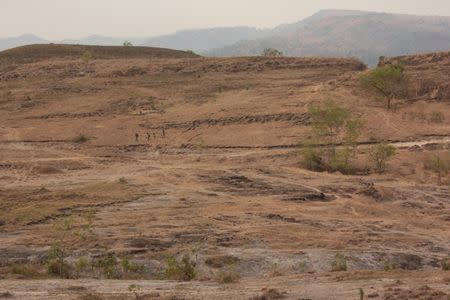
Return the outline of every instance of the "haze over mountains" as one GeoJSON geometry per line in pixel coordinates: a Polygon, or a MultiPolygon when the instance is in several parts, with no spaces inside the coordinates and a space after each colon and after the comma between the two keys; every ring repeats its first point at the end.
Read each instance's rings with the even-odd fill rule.
{"type": "Polygon", "coordinates": [[[162,36],[145,38],[121,37],[110,37],[95,35],[79,40],[49,41],[33,35],[25,35],[15,38],[0,38],[0,50],[27,44],[56,42],[63,43],[101,45],[121,45],[125,39],[136,45],[152,46],[184,50],[192,50],[206,56],[248,56],[259,55],[263,49],[268,47],[280,49],[286,56],[333,56],[356,57],[371,65],[376,64],[380,56],[394,56],[424,52],[446,50],[450,49],[450,17],[404,15],[358,11],[336,10],[322,10],[314,15],[296,23],[281,25],[272,29],[259,29],[248,27],[235,27],[185,30],[162,36]]]}

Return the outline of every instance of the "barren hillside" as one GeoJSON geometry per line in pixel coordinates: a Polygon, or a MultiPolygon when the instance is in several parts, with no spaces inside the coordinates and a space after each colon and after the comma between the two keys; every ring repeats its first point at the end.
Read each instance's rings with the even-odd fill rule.
{"type": "Polygon", "coordinates": [[[144,58],[180,58],[197,57],[197,55],[188,52],[169,49],[149,47],[100,46],[80,45],[54,44],[36,44],[32,45],[23,46],[3,51],[0,52],[0,64],[27,63],[51,59],[79,59],[85,57],[85,59],[120,59],[127,58],[131,59],[144,58]]]}
{"type": "MultiPolygon", "coordinates": [[[[448,154],[450,141],[450,97],[446,91],[450,75],[449,57],[446,53],[397,58],[403,62],[411,81],[409,100],[396,100],[394,110],[387,110],[374,95],[360,88],[357,77],[367,68],[358,60],[331,58],[264,58],[260,57],[216,58],[186,57],[179,53],[170,58],[138,57],[82,60],[78,57],[63,56],[26,63],[2,63],[0,69],[0,294],[18,299],[95,299],[87,296],[109,299],[135,299],[135,293],[143,299],[253,299],[360,299],[361,292],[371,299],[448,299],[450,274],[441,270],[441,263],[450,253],[450,178],[444,175],[439,185],[437,175],[423,168],[427,156],[448,154]],[[352,175],[307,171],[299,165],[299,151],[313,134],[308,106],[331,99],[365,122],[354,159],[360,171],[352,175]],[[366,168],[369,146],[388,141],[398,152],[383,175],[366,168]],[[180,260],[187,254],[196,272],[195,280],[185,282],[170,280],[168,255],[180,260]],[[62,274],[71,281],[58,279],[59,268],[47,270],[56,241],[64,242],[67,264],[62,274]],[[69,218],[73,223],[62,241],[60,222],[69,218]],[[331,272],[340,262],[345,260],[347,271],[331,272]],[[437,123],[432,117],[437,111],[442,118],[437,123]]],[[[191,274],[185,265],[184,276],[191,274]]]]}

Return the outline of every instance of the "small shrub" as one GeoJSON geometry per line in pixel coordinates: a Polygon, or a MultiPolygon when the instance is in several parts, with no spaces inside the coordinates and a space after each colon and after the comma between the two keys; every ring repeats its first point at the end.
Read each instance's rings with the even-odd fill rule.
{"type": "Polygon", "coordinates": [[[313,171],[327,171],[332,172],[339,171],[346,174],[350,174],[352,170],[351,159],[355,154],[357,146],[357,140],[361,132],[363,125],[361,120],[354,118],[349,110],[338,105],[333,100],[329,100],[319,105],[311,105],[308,112],[310,117],[314,136],[313,139],[316,145],[314,149],[312,142],[308,141],[305,148],[301,152],[301,163],[303,167],[313,171]],[[319,142],[321,146],[317,145],[319,142]]]}
{"type": "Polygon", "coordinates": [[[306,261],[302,261],[300,262],[296,265],[295,269],[302,273],[306,271],[307,267],[307,263],[306,261]]]}
{"type": "Polygon", "coordinates": [[[147,270],[145,266],[146,265],[136,263],[131,261],[127,258],[126,257],[122,259],[121,262],[122,269],[124,273],[137,273],[141,274],[146,272],[147,270]]]}
{"type": "Polygon", "coordinates": [[[100,275],[105,277],[107,279],[119,279],[120,275],[117,268],[117,263],[118,265],[117,259],[113,253],[109,252],[107,252],[92,262],[92,267],[97,269],[100,271],[100,275]]]}
{"type": "Polygon", "coordinates": [[[347,261],[345,255],[341,253],[337,253],[331,263],[332,271],[335,272],[343,271],[347,271],[347,261]]]}
{"type": "Polygon", "coordinates": [[[396,149],[394,146],[383,143],[373,146],[369,151],[369,157],[371,161],[374,165],[376,170],[381,173],[385,171],[387,162],[388,161],[396,154],[396,149]]]}
{"type": "Polygon", "coordinates": [[[13,264],[11,268],[11,273],[14,274],[23,276],[24,278],[31,279],[38,278],[42,277],[42,275],[39,271],[39,270],[38,266],[29,264],[13,264]]]}
{"type": "Polygon", "coordinates": [[[71,278],[72,272],[72,266],[66,262],[66,258],[68,254],[67,251],[67,246],[63,240],[57,240],[51,247],[48,252],[47,271],[49,275],[57,275],[61,278],[67,279],[71,278]]]}
{"type": "Polygon", "coordinates": [[[84,62],[88,63],[93,57],[92,53],[88,50],[87,50],[83,52],[81,58],[84,62]]]}
{"type": "Polygon", "coordinates": [[[128,286],[128,290],[134,295],[135,299],[139,299],[140,298],[141,288],[141,287],[135,284],[132,284],[128,286]]]}
{"type": "Polygon", "coordinates": [[[450,271],[450,257],[448,257],[444,259],[441,262],[441,266],[443,271],[450,271]]]}
{"type": "Polygon", "coordinates": [[[119,183],[123,184],[127,184],[128,182],[126,178],[124,177],[120,177],[119,179],[119,183]]]}
{"type": "Polygon", "coordinates": [[[435,111],[431,113],[430,118],[430,122],[435,123],[443,123],[445,119],[444,114],[441,112],[435,111]]]}
{"type": "Polygon", "coordinates": [[[430,170],[436,173],[438,177],[438,183],[441,184],[442,178],[443,177],[447,176],[450,171],[450,157],[448,154],[447,156],[441,155],[434,155],[427,158],[424,163],[424,168],[428,170],[430,170]]]}
{"type": "Polygon", "coordinates": [[[276,49],[272,48],[267,48],[263,50],[262,55],[262,56],[267,57],[282,57],[283,55],[284,54],[280,51],[276,49]]]}
{"type": "Polygon", "coordinates": [[[391,271],[395,269],[395,266],[391,260],[386,260],[384,263],[384,268],[383,266],[384,271],[391,271]]]}
{"type": "Polygon", "coordinates": [[[322,157],[322,153],[318,150],[311,147],[307,147],[300,151],[300,165],[304,168],[311,171],[318,172],[322,172],[326,170],[326,168],[324,165],[322,157]]]}
{"type": "Polygon", "coordinates": [[[352,167],[350,164],[350,159],[352,154],[352,150],[348,147],[345,147],[341,149],[336,149],[334,154],[331,158],[328,169],[330,172],[334,172],[338,171],[344,174],[350,174],[351,172],[352,167]]]}
{"type": "Polygon", "coordinates": [[[88,268],[89,264],[89,263],[88,259],[84,257],[80,257],[75,263],[75,269],[78,275],[83,272],[88,268]]]}
{"type": "Polygon", "coordinates": [[[80,135],[72,139],[72,142],[77,143],[85,143],[90,140],[89,139],[87,136],[80,134],[80,135]]]}
{"type": "Polygon", "coordinates": [[[134,45],[132,43],[128,41],[124,41],[123,44],[124,47],[130,47],[134,45]]]}
{"type": "Polygon", "coordinates": [[[164,276],[166,279],[184,281],[190,281],[196,278],[196,273],[195,264],[191,260],[189,255],[185,254],[180,262],[175,257],[171,256],[167,257],[165,263],[166,265],[164,273],[164,276]]]}
{"type": "Polygon", "coordinates": [[[285,297],[284,293],[281,293],[279,290],[271,288],[272,289],[263,289],[263,293],[260,295],[250,298],[250,300],[265,300],[280,299],[284,299],[285,297]]]}

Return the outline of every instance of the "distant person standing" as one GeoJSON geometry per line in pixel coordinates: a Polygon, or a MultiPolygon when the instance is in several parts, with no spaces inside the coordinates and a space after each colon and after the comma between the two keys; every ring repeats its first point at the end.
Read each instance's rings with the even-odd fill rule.
{"type": "Polygon", "coordinates": [[[135,142],[138,143],[139,141],[139,133],[136,132],[135,135],[135,142]]]}

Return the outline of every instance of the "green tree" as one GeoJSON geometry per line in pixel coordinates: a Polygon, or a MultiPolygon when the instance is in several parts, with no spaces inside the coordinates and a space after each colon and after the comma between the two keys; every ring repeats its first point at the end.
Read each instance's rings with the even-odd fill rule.
{"type": "Polygon", "coordinates": [[[374,164],[377,171],[381,173],[385,171],[387,162],[389,160],[396,154],[396,149],[394,146],[384,143],[373,146],[369,151],[369,155],[370,159],[373,163],[374,164]]]}
{"type": "Polygon", "coordinates": [[[375,92],[382,96],[385,99],[388,110],[392,107],[392,100],[395,98],[403,98],[407,96],[408,82],[403,66],[399,65],[387,65],[382,67],[378,67],[360,76],[360,82],[363,87],[367,89],[375,92]]]}
{"type": "Polygon", "coordinates": [[[313,105],[309,107],[309,114],[314,135],[315,147],[312,142],[307,142],[305,148],[302,152],[303,159],[302,163],[308,169],[316,171],[326,170],[333,171],[337,170],[347,172],[350,165],[350,160],[356,149],[356,142],[360,134],[362,126],[362,122],[358,119],[353,117],[350,111],[338,105],[333,100],[328,100],[321,105],[317,106],[313,105]],[[323,145],[317,145],[318,142],[323,145]]]}
{"type": "Polygon", "coordinates": [[[124,41],[123,44],[124,47],[130,47],[134,45],[132,43],[128,41],[124,41]]]}

